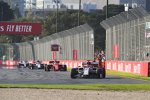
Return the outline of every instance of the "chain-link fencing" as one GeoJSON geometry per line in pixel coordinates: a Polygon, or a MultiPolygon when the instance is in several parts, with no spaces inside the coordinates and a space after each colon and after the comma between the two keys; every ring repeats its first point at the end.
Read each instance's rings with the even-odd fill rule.
{"type": "Polygon", "coordinates": [[[131,61],[137,61],[150,60],[150,17],[149,13],[144,10],[144,8],[140,8],[137,8],[129,10],[130,11],[120,13],[120,14],[107,19],[102,22],[101,21],[101,25],[106,29],[106,59],[108,60],[112,60],[131,61]]]}

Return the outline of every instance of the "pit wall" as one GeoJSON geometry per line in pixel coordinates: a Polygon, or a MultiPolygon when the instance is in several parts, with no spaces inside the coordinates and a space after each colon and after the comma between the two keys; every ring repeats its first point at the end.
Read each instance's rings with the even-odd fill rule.
{"type": "MultiPolygon", "coordinates": [[[[138,62],[132,61],[121,61],[109,60],[111,61],[106,61],[105,63],[105,67],[108,71],[109,70],[115,71],[122,72],[130,73],[143,76],[148,76],[146,77],[150,76],[150,62],[144,61],[136,61],[138,62]]],[[[83,62],[87,60],[73,60],[75,61],[71,60],[60,60],[60,63],[65,64],[69,67],[67,68],[72,68],[77,67],[82,65],[82,61],[83,62]]],[[[18,62],[16,61],[8,60],[6,61],[0,61],[0,65],[4,66],[8,66],[6,67],[10,66],[11,67],[17,65],[18,62]]],[[[47,64],[50,62],[48,61],[44,61],[41,63],[47,64]]],[[[32,62],[34,61],[29,61],[32,62]]]]}

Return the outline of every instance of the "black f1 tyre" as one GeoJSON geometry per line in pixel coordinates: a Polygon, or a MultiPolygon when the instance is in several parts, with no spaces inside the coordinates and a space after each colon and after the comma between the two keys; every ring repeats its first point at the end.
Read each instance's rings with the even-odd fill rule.
{"type": "Polygon", "coordinates": [[[99,68],[97,72],[98,78],[100,78],[101,79],[106,77],[106,73],[104,68],[99,68]]]}
{"type": "Polygon", "coordinates": [[[44,70],[47,71],[48,71],[48,67],[47,63],[44,67],[44,70]]]}
{"type": "Polygon", "coordinates": [[[78,78],[76,76],[78,73],[78,71],[74,68],[72,68],[71,71],[71,78],[73,79],[78,78]]]}
{"type": "Polygon", "coordinates": [[[67,71],[67,67],[68,66],[64,65],[64,71],[67,71]]]}
{"type": "Polygon", "coordinates": [[[35,69],[34,68],[34,65],[31,65],[31,70],[35,69]]]}
{"type": "Polygon", "coordinates": [[[51,67],[51,65],[45,65],[44,70],[46,71],[50,71],[51,67]]]}
{"type": "Polygon", "coordinates": [[[103,78],[107,77],[106,76],[106,71],[104,67],[103,69],[103,78]]]}

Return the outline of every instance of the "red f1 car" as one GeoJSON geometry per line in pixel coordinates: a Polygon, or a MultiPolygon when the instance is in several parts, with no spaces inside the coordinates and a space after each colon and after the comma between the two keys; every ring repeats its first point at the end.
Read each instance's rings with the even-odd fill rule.
{"type": "Polygon", "coordinates": [[[67,71],[67,65],[59,63],[61,62],[59,61],[53,60],[55,61],[49,61],[49,64],[45,66],[44,70],[45,68],[45,71],[52,71],[50,70],[57,71],[67,71]]]}

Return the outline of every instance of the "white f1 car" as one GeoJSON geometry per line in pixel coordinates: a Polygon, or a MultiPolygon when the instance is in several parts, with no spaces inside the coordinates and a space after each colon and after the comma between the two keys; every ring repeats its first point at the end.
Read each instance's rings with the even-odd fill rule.
{"type": "Polygon", "coordinates": [[[80,77],[78,78],[95,78],[93,77],[100,78],[105,78],[106,74],[105,68],[101,66],[98,66],[98,62],[92,61],[86,61],[88,62],[83,62],[81,67],[73,68],[71,70],[71,77],[72,79],[80,77]]]}

